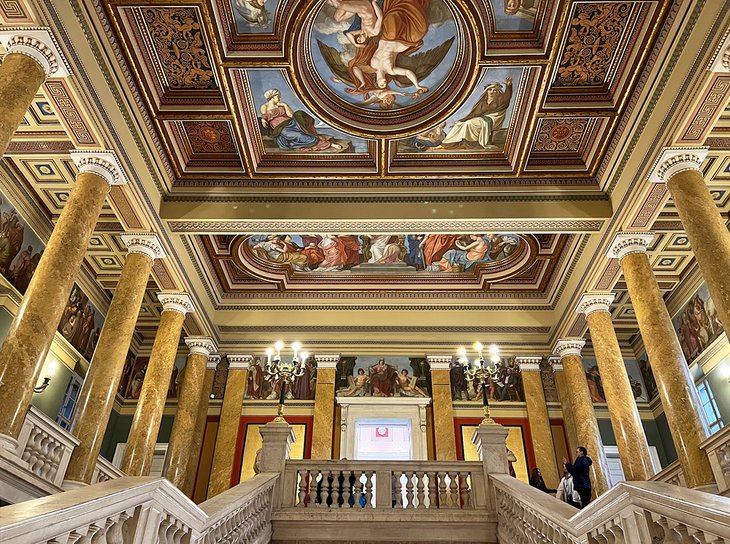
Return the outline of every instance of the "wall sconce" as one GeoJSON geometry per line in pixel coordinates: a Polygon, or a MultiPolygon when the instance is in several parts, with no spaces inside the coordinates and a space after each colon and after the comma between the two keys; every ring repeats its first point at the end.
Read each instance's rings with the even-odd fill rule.
{"type": "Polygon", "coordinates": [[[51,361],[47,366],[47,372],[48,376],[44,377],[42,383],[34,387],[34,393],[41,393],[45,391],[50,384],[52,376],[54,376],[56,372],[57,368],[57,361],[51,361]]]}

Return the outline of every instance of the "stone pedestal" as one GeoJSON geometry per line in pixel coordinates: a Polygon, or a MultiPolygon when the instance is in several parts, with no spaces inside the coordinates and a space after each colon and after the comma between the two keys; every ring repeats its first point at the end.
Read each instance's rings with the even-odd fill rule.
{"type": "Polygon", "coordinates": [[[17,439],[33,394],[33,388],[39,378],[47,354],[66,306],[71,289],[78,273],[110,185],[125,183],[126,177],[114,154],[110,152],[72,152],[72,156],[79,170],[74,187],[49,240],[14,320],[0,350],[0,396],[3,400],[0,410],[0,434],[17,439]]]}
{"type": "Polygon", "coordinates": [[[246,388],[249,367],[253,360],[251,355],[228,355],[229,369],[216,440],[207,497],[209,499],[230,488],[236,446],[240,423],[244,392],[246,388]]]}
{"type": "Polygon", "coordinates": [[[606,399],[626,481],[644,481],[649,479],[653,473],[649,448],[635,401],[618,341],[613,326],[609,309],[614,297],[613,293],[584,294],[576,310],[580,313],[585,313],[588,324],[606,399]]]}
{"type": "Polygon", "coordinates": [[[74,415],[73,432],[80,440],[80,444],[74,449],[66,475],[66,482],[91,483],[123,369],[154,259],[164,257],[164,251],[158,238],[153,234],[124,234],[122,238],[129,252],[104,323],[102,331],[81,390],[74,415]]]}
{"type": "Polygon", "coordinates": [[[688,488],[706,488],[714,483],[714,478],[707,455],[699,446],[710,434],[700,400],[668,311],[659,288],[646,252],[653,238],[653,233],[620,233],[616,235],[608,255],[620,260],[629,293],[670,430],[688,488]]]}
{"type": "Polygon", "coordinates": [[[261,455],[256,457],[260,460],[259,470],[263,473],[275,472],[280,474],[274,494],[272,502],[274,508],[277,508],[281,503],[282,491],[286,461],[290,456],[291,444],[295,443],[295,435],[291,427],[285,422],[270,422],[265,425],[261,426],[259,431],[262,438],[262,444],[261,455]]]}
{"type": "Polygon", "coordinates": [[[430,367],[431,377],[433,410],[434,432],[436,460],[441,461],[456,461],[456,449],[455,432],[453,416],[453,404],[451,392],[450,371],[450,364],[453,356],[427,356],[427,361],[430,367]]]}
{"type": "Polygon", "coordinates": [[[314,411],[314,417],[311,454],[311,459],[332,459],[332,449],[335,403],[335,389],[336,367],[341,355],[316,355],[317,375],[314,411]]]}
{"type": "Polygon", "coordinates": [[[506,442],[508,431],[505,427],[495,423],[487,424],[482,423],[476,429],[471,442],[476,445],[478,455],[482,462],[487,490],[487,509],[492,512],[496,507],[496,502],[493,488],[489,480],[489,475],[504,474],[509,474],[509,466],[508,462],[506,442]]]}
{"type": "Polygon", "coordinates": [[[150,470],[157,438],[166,400],[174,362],[177,352],[185,314],[194,310],[191,298],[185,293],[158,293],[158,298],[163,305],[163,310],[151,354],[131,428],[121,468],[128,476],[148,476],[150,470]]]}

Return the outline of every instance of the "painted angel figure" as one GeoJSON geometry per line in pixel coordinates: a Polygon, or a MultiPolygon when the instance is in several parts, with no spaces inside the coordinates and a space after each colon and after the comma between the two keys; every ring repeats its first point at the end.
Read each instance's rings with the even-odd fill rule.
{"type": "Polygon", "coordinates": [[[397,378],[397,383],[400,396],[413,397],[419,396],[424,397],[430,396],[420,387],[416,386],[417,378],[416,376],[410,377],[407,369],[402,369],[397,378]]]}
{"type": "Polygon", "coordinates": [[[265,5],[266,0],[235,0],[235,8],[238,13],[248,25],[257,26],[265,26],[269,24],[271,17],[265,5]]]}
{"type": "Polygon", "coordinates": [[[369,379],[364,370],[361,367],[357,372],[357,376],[348,376],[349,387],[343,388],[337,390],[337,395],[348,397],[365,396],[368,389],[369,379]]]}

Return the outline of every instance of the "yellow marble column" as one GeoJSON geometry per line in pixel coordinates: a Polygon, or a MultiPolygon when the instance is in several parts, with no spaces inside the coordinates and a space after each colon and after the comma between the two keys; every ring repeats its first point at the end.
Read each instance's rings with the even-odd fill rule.
{"type": "Polygon", "coordinates": [[[551,428],[545,399],[540,367],[541,357],[516,357],[515,360],[520,369],[524,392],[530,430],[537,468],[541,470],[546,486],[551,489],[557,489],[560,479],[551,428]]]}
{"type": "Polygon", "coordinates": [[[426,356],[430,368],[432,389],[432,398],[434,429],[436,461],[456,461],[456,450],[455,431],[453,417],[453,404],[451,392],[450,373],[450,366],[453,356],[426,356]]]}
{"type": "Polygon", "coordinates": [[[728,338],[730,338],[730,258],[730,233],[706,185],[700,168],[708,152],[708,148],[670,148],[664,149],[657,160],[649,177],[651,182],[666,183],[700,269],[706,282],[719,319],[722,323],[728,338]]]}
{"type": "Polygon", "coordinates": [[[626,481],[646,481],[653,475],[653,471],[648,444],[637,408],[620,348],[613,326],[609,309],[615,297],[614,293],[587,293],[582,296],[577,308],[577,313],[584,313],[589,327],[592,343],[601,377],[608,408],[626,481]]]}
{"type": "Polygon", "coordinates": [[[208,500],[231,487],[231,479],[241,416],[244,392],[247,385],[248,369],[253,360],[252,355],[228,355],[229,369],[221,411],[207,496],[208,500]]]}
{"type": "Polygon", "coordinates": [[[202,444],[206,427],[209,405],[217,366],[220,361],[220,355],[211,355],[208,359],[203,388],[201,392],[200,407],[195,420],[195,425],[190,438],[190,459],[187,472],[183,486],[181,489],[185,495],[191,498],[193,497],[196,477],[198,469],[202,444]]]}
{"type": "Polygon", "coordinates": [[[575,423],[571,401],[571,395],[566,383],[566,379],[564,373],[564,368],[559,357],[550,358],[550,362],[554,377],[559,400],[561,404],[561,408],[566,434],[568,441],[568,450],[571,454],[576,448],[579,444],[577,438],[575,423]]]}
{"type": "Polygon", "coordinates": [[[169,481],[182,490],[194,456],[191,449],[192,437],[202,405],[206,370],[208,359],[212,352],[217,351],[216,345],[210,337],[186,337],[185,342],[189,349],[189,353],[183,375],[181,388],[178,397],[178,406],[172,429],[162,473],[169,481]]]}
{"type": "Polygon", "coordinates": [[[313,430],[312,437],[311,459],[328,460],[332,458],[333,429],[334,425],[336,368],[341,355],[315,355],[317,367],[317,377],[315,397],[313,430]]]}
{"type": "Polygon", "coordinates": [[[122,463],[121,470],[129,476],[145,476],[149,475],[160,425],[164,409],[175,359],[179,345],[185,314],[195,310],[191,298],[187,293],[160,292],[157,296],[163,308],[159,324],[130,431],[122,463]]]}
{"type": "Polygon", "coordinates": [[[125,183],[126,177],[115,155],[110,152],[72,152],[72,157],[79,170],[75,184],[53,231],[14,320],[0,350],[0,447],[15,449],[18,437],[46,356],[67,303],[69,294],[78,273],[110,185],[125,183]]]}
{"type": "Polygon", "coordinates": [[[709,435],[709,430],[694,381],[690,373],[670,316],[663,299],[646,252],[654,237],[652,233],[620,233],[616,235],[609,251],[609,257],[619,259],[640,330],[681,466],[688,487],[710,489],[715,481],[707,455],[699,446],[709,435]]]}
{"type": "Polygon", "coordinates": [[[157,236],[153,234],[123,234],[122,239],[128,249],[128,254],[95,350],[78,399],[73,419],[72,431],[81,443],[74,449],[65,475],[64,490],[91,482],[121,377],[143,297],[146,289],[154,259],[165,257],[164,250],[157,236]]]}
{"type": "Polygon", "coordinates": [[[575,430],[577,445],[571,449],[572,462],[574,458],[576,446],[583,446],[588,450],[588,456],[592,458],[591,479],[596,496],[600,496],[609,489],[609,481],[608,465],[603,444],[595,414],[581,354],[582,349],[585,343],[585,339],[567,338],[558,340],[553,351],[560,359],[563,369],[565,384],[565,391],[569,393],[569,408],[575,424],[575,430]]]}
{"type": "Polygon", "coordinates": [[[6,54],[0,67],[0,132],[0,158],[4,153],[36,94],[47,77],[60,78],[68,76],[70,71],[65,59],[58,46],[55,39],[48,28],[20,28],[0,28],[0,42],[5,46],[6,54]]]}

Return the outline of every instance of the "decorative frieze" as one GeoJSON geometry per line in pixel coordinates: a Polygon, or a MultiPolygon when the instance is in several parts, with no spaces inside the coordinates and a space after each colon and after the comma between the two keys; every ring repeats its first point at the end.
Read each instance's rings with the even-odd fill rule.
{"type": "Polygon", "coordinates": [[[127,248],[129,253],[139,253],[147,256],[152,260],[166,258],[166,253],[158,236],[153,233],[124,233],[120,237],[127,248]]]}
{"type": "Polygon", "coordinates": [[[3,44],[8,54],[16,53],[28,56],[37,62],[44,71],[46,78],[63,78],[70,75],[71,69],[54,36],[47,27],[13,27],[0,30],[0,40],[3,44]]]}
{"type": "Polygon", "coordinates": [[[695,170],[700,171],[700,168],[709,151],[709,147],[665,147],[654,163],[648,178],[650,182],[657,183],[666,183],[675,175],[681,172],[689,170],[695,170]]]}
{"type": "Polygon", "coordinates": [[[117,156],[113,151],[107,150],[99,150],[97,151],[71,151],[70,156],[80,173],[86,172],[95,174],[101,177],[111,185],[124,185],[129,181],[117,156]]]}
{"type": "Polygon", "coordinates": [[[318,369],[335,369],[341,357],[338,353],[335,355],[314,355],[315,359],[316,365],[318,369]]]}
{"type": "Polygon", "coordinates": [[[431,370],[449,370],[453,357],[450,355],[427,355],[426,358],[431,370]]]}
{"type": "Polygon", "coordinates": [[[587,316],[593,312],[600,311],[609,312],[610,306],[613,302],[616,294],[608,292],[609,293],[585,293],[581,298],[576,308],[576,313],[582,313],[587,316]]]}
{"type": "Polygon", "coordinates": [[[247,370],[253,362],[253,355],[228,355],[227,357],[229,364],[229,370],[247,370]]]}
{"type": "Polygon", "coordinates": [[[606,254],[609,258],[615,258],[620,260],[627,255],[635,253],[646,253],[647,250],[654,238],[654,233],[650,232],[618,232],[615,236],[606,254]]]}
{"type": "Polygon", "coordinates": [[[190,337],[186,337],[184,340],[189,349],[189,354],[199,354],[203,355],[207,358],[214,352],[218,350],[212,338],[203,336],[192,336],[190,337]]]}
{"type": "Polygon", "coordinates": [[[583,348],[586,342],[584,338],[564,338],[558,340],[554,346],[553,351],[560,359],[571,355],[580,356],[583,348]]]}
{"type": "Polygon", "coordinates": [[[540,372],[540,364],[542,361],[542,357],[536,356],[519,356],[515,357],[515,361],[519,367],[521,372],[532,371],[540,372]]]}
{"type": "Polygon", "coordinates": [[[157,295],[158,299],[163,306],[163,311],[176,311],[184,315],[189,312],[191,313],[195,311],[195,307],[189,294],[182,292],[158,292],[157,295]]]}

